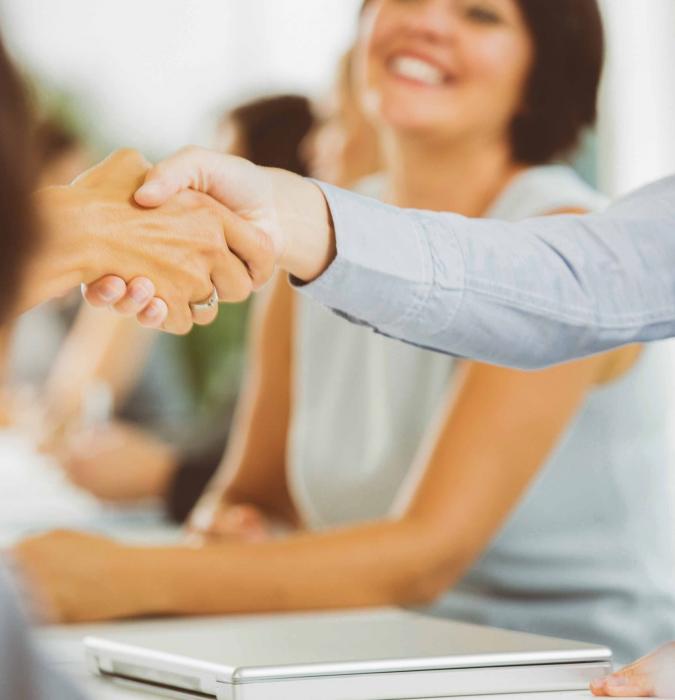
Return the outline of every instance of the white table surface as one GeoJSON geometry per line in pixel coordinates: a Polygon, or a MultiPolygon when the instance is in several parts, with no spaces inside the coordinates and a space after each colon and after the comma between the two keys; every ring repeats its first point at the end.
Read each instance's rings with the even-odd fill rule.
{"type": "MultiPolygon", "coordinates": [[[[167,541],[176,538],[176,529],[162,525],[158,512],[151,509],[119,511],[103,507],[90,497],[75,489],[65,482],[53,465],[33,452],[27,442],[15,434],[0,431],[0,547],[8,545],[25,535],[56,527],[79,528],[101,532],[136,541],[167,541]]],[[[135,630],[149,629],[158,624],[177,629],[189,627],[189,618],[170,621],[151,621],[72,626],[57,626],[42,628],[37,634],[39,641],[56,666],[72,677],[85,689],[92,700],[148,700],[156,695],[122,689],[109,682],[93,676],[86,667],[82,641],[86,635],[105,636],[111,632],[118,632],[125,627],[135,630]]],[[[486,700],[517,700],[521,698],[529,700],[562,700],[593,697],[587,692],[565,692],[561,693],[539,693],[523,695],[481,696],[486,700]]],[[[223,624],[222,619],[213,618],[214,625],[223,624]]]]}
{"type": "MultiPolygon", "coordinates": [[[[126,628],[135,633],[141,630],[150,630],[159,625],[164,629],[173,631],[190,628],[192,620],[183,618],[171,621],[154,621],[68,626],[70,627],[57,626],[41,629],[38,634],[41,644],[58,668],[76,679],[79,684],[85,689],[92,700],[148,700],[156,695],[122,689],[109,682],[93,676],[86,667],[82,641],[85,636],[91,635],[104,637],[111,633],[119,634],[120,630],[126,628]]],[[[589,692],[579,691],[575,692],[516,694],[481,696],[484,700],[557,700],[582,699],[589,700],[592,696],[589,692]]],[[[213,624],[220,627],[232,618],[212,618],[213,624]]],[[[280,700],[293,700],[290,698],[280,698],[280,700]]]]}

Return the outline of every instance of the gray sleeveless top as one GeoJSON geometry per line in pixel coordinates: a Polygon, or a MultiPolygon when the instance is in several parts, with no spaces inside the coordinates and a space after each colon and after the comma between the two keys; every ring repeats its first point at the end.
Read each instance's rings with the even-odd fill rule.
{"type": "MultiPolygon", "coordinates": [[[[622,379],[592,392],[511,517],[466,577],[431,608],[432,613],[478,623],[609,644],[620,662],[636,657],[675,636],[675,540],[667,484],[672,470],[667,437],[669,363],[663,348],[655,345],[645,350],[635,367],[622,379]]],[[[387,517],[403,487],[420,444],[453,380],[454,359],[399,343],[343,321],[307,298],[298,297],[294,400],[289,447],[289,482],[296,503],[309,528],[319,529],[387,517]]],[[[566,208],[599,209],[605,201],[564,165],[531,168],[515,179],[489,210],[489,217],[515,220],[566,208]]],[[[382,183],[371,179],[360,188],[365,194],[376,194],[382,183]]]]}

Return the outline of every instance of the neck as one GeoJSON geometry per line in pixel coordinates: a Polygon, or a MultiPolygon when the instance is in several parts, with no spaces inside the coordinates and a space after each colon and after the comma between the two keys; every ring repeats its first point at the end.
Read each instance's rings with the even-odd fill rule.
{"type": "Polygon", "coordinates": [[[524,166],[514,162],[509,145],[501,142],[497,143],[478,139],[443,143],[412,137],[403,137],[391,134],[384,139],[383,148],[389,183],[387,200],[401,207],[441,211],[450,211],[467,216],[478,217],[484,215],[494,201],[515,175],[523,170],[524,166]]]}

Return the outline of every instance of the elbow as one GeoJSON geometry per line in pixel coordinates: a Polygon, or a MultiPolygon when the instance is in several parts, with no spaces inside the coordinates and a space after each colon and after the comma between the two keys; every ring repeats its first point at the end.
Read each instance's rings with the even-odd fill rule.
{"type": "Polygon", "coordinates": [[[434,603],[446,593],[459,579],[468,566],[467,559],[458,552],[449,550],[447,540],[439,547],[437,543],[438,537],[425,540],[421,539],[415,555],[407,558],[405,563],[399,569],[392,583],[393,604],[402,605],[429,605],[434,603]]]}
{"type": "Polygon", "coordinates": [[[403,584],[399,589],[399,604],[404,605],[425,606],[434,604],[456,583],[459,577],[455,573],[455,568],[447,563],[443,567],[422,567],[414,572],[410,572],[403,584]]]}

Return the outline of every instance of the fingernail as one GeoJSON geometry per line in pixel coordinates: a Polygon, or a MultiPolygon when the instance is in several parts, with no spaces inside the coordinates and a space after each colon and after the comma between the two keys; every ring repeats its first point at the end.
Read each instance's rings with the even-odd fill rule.
{"type": "Polygon", "coordinates": [[[154,291],[147,282],[138,282],[131,286],[130,295],[135,302],[140,304],[145,302],[150,299],[154,291]]]}
{"type": "Polygon", "coordinates": [[[157,304],[151,303],[146,309],[143,313],[149,320],[153,320],[158,319],[161,315],[160,309],[157,304]]]}
{"type": "Polygon", "coordinates": [[[104,302],[109,303],[117,299],[122,291],[117,284],[111,283],[105,283],[99,290],[99,294],[101,298],[104,302]]]}

